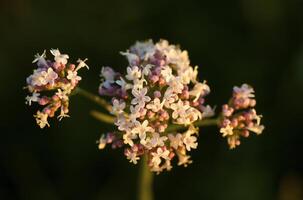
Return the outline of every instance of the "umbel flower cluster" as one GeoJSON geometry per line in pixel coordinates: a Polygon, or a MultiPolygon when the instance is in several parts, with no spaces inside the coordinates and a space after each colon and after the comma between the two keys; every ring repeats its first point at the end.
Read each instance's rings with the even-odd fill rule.
{"type": "Polygon", "coordinates": [[[264,126],[260,124],[262,115],[257,115],[256,111],[254,108],[256,104],[256,100],[254,98],[254,91],[252,87],[244,83],[241,87],[233,87],[233,95],[231,99],[228,104],[224,104],[222,107],[222,117],[220,125],[221,126],[220,133],[222,133],[222,136],[227,138],[228,145],[232,149],[239,145],[240,145],[240,137],[248,137],[251,131],[258,135],[263,132],[264,126]]]}
{"type": "Polygon", "coordinates": [[[114,148],[123,144],[125,148],[124,154],[130,162],[136,164],[143,154],[148,155],[148,164],[152,171],[160,172],[163,170],[170,170],[172,167],[171,162],[174,157],[178,157],[178,165],[186,165],[190,163],[190,157],[187,152],[197,148],[198,144],[197,141],[198,129],[194,124],[197,120],[201,120],[214,114],[213,109],[208,105],[204,106],[205,100],[205,96],[211,91],[205,81],[200,83],[197,79],[198,67],[191,67],[187,51],[183,51],[177,46],[171,45],[165,40],[161,40],[155,44],[150,40],[145,42],[138,42],[125,52],[121,52],[128,60],[128,65],[125,77],[116,72],[111,67],[103,67],[101,72],[102,80],[99,90],[100,95],[106,95],[112,97],[112,112],[116,117],[115,125],[117,126],[117,131],[110,133],[106,136],[102,136],[100,140],[99,146],[102,150],[106,143],[113,143],[114,148]],[[174,124],[184,127],[185,132],[171,132],[167,126],[174,124]]]}
{"type": "Polygon", "coordinates": [[[38,125],[42,128],[49,125],[48,118],[54,117],[56,112],[59,110],[60,114],[58,115],[58,119],[60,120],[65,117],[69,117],[68,113],[69,111],[69,97],[74,88],[77,86],[81,78],[78,74],[78,70],[84,67],[88,68],[87,64],[85,63],[86,59],[84,60],[78,59],[78,65],[68,63],[69,56],[66,54],[61,54],[58,49],[53,49],[49,51],[54,57],[54,61],[48,60],[46,58],[46,51],[43,52],[42,55],[37,54],[32,62],[37,64],[37,69],[35,69],[31,75],[26,79],[27,84],[26,88],[32,94],[26,97],[26,104],[31,105],[35,102],[44,107],[42,110],[38,110],[34,116],[38,125]]]}

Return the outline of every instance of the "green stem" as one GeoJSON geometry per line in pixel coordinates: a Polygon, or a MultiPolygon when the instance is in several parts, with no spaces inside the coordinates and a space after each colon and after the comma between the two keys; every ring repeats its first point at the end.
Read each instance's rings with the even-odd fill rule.
{"type": "Polygon", "coordinates": [[[88,99],[96,103],[107,110],[107,111],[111,112],[112,108],[112,106],[111,105],[107,103],[107,101],[98,96],[79,87],[78,86],[75,90],[75,94],[79,94],[88,99]]]}
{"type": "Polygon", "coordinates": [[[110,124],[114,124],[115,119],[114,117],[103,113],[95,110],[92,110],[90,113],[93,117],[102,122],[104,122],[110,124]]]}
{"type": "MultiPolygon", "coordinates": [[[[194,123],[195,126],[200,127],[209,126],[218,125],[219,121],[219,118],[214,118],[216,119],[205,119],[198,121],[194,123]]],[[[180,131],[185,129],[187,128],[181,125],[173,124],[174,125],[170,125],[165,131],[167,133],[175,132],[180,131]]]]}
{"type": "Polygon", "coordinates": [[[153,184],[153,174],[150,170],[148,164],[148,159],[146,155],[145,154],[142,158],[140,167],[140,171],[138,185],[138,200],[153,200],[153,190],[152,192],[153,184]]]}

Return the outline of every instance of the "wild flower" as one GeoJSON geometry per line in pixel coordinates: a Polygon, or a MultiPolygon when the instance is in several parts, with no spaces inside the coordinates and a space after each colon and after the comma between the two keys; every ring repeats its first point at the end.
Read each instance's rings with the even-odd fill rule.
{"type": "Polygon", "coordinates": [[[69,97],[81,79],[78,75],[78,70],[84,67],[88,68],[85,62],[88,59],[82,60],[78,59],[78,65],[68,63],[69,56],[66,54],[61,54],[58,49],[51,49],[50,52],[54,57],[54,61],[50,60],[46,60],[46,51],[43,52],[42,55],[36,54],[33,63],[36,63],[38,68],[34,70],[32,74],[26,79],[27,84],[26,88],[31,95],[26,96],[26,104],[30,105],[34,102],[44,107],[43,109],[38,111],[34,116],[38,125],[42,128],[49,126],[48,119],[54,117],[56,112],[59,111],[60,114],[56,117],[60,120],[65,117],[69,117],[68,113],[69,111],[69,97]]]}
{"type": "Polygon", "coordinates": [[[211,115],[211,107],[208,105],[204,105],[204,98],[211,91],[205,81],[200,83],[197,79],[197,71],[198,67],[192,68],[186,51],[183,51],[177,46],[169,44],[166,40],[161,40],[155,44],[150,40],[143,42],[138,42],[126,51],[121,53],[128,59],[128,65],[125,76],[108,67],[103,67],[101,71],[102,81],[99,88],[100,95],[106,95],[112,98],[112,105],[113,109],[112,113],[116,115],[116,121],[117,131],[114,131],[115,139],[113,142],[122,141],[125,151],[125,155],[134,165],[144,155],[148,155],[148,164],[151,170],[159,173],[164,170],[170,170],[172,167],[171,162],[173,158],[178,157],[180,165],[186,165],[192,162],[186,152],[198,147],[197,138],[198,130],[193,123],[198,120],[202,120],[202,116],[207,117],[211,115]],[[171,132],[167,129],[170,124],[177,124],[186,130],[183,132],[171,132]]]}

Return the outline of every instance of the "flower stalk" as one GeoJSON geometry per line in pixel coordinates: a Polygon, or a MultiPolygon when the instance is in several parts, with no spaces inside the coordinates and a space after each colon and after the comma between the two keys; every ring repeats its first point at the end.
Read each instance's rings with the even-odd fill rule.
{"type": "Polygon", "coordinates": [[[155,199],[153,197],[153,175],[154,175],[150,170],[148,164],[148,160],[147,155],[144,155],[141,162],[139,175],[138,184],[138,200],[151,200],[155,199]]]}

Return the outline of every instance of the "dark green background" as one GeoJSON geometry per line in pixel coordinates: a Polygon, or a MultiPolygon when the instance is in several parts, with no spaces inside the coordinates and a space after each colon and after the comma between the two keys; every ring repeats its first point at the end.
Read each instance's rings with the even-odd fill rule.
{"type": "Polygon", "coordinates": [[[54,0],[50,1],[32,0],[0,0],[0,63],[1,71],[0,172],[0,199],[58,200],[69,199],[135,199],[138,167],[129,164],[120,150],[111,150],[99,151],[95,143],[101,134],[113,128],[93,119],[87,113],[97,105],[86,101],[83,97],[72,97],[70,113],[72,117],[61,122],[52,121],[52,127],[41,131],[36,125],[32,116],[35,107],[29,108],[24,103],[25,91],[21,89],[25,84],[25,79],[32,71],[35,66],[31,64],[34,54],[50,48],[59,48],[63,53],[68,53],[74,62],[78,57],[89,58],[90,71],[81,71],[82,78],[81,87],[97,92],[100,67],[106,64],[122,71],[126,66],[126,61],[118,52],[126,49],[137,40],[164,38],[188,50],[192,65],[199,65],[199,79],[206,79],[213,90],[208,99],[210,104],[221,106],[229,98],[233,86],[247,82],[255,87],[257,100],[257,112],[263,114],[266,127],[263,135],[242,140],[242,145],[235,150],[229,151],[226,142],[220,135],[215,127],[202,129],[199,139],[199,148],[192,153],[194,163],[187,168],[176,167],[170,172],[156,176],[154,188],[156,199],[176,199],[275,200],[303,200],[302,122],[303,56],[303,2],[298,0],[255,0],[215,1],[166,1],[162,0],[146,1],[104,1],[54,0]]]}

